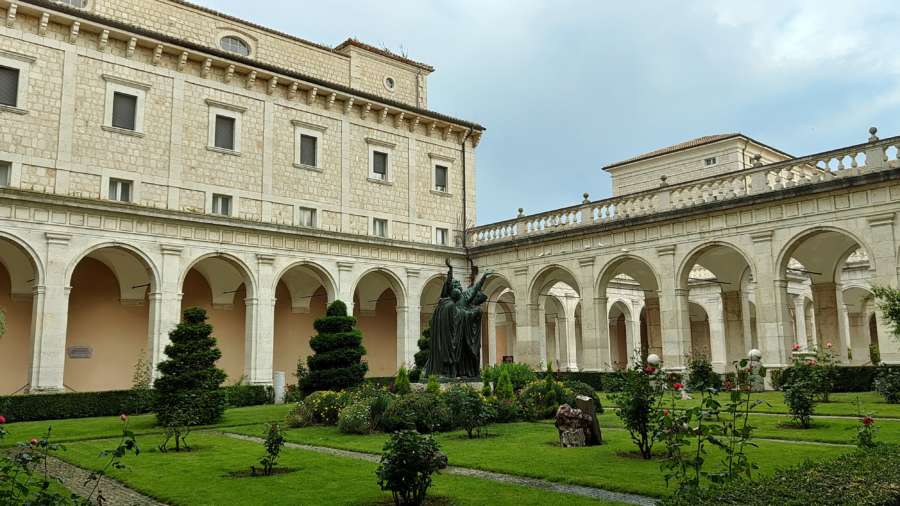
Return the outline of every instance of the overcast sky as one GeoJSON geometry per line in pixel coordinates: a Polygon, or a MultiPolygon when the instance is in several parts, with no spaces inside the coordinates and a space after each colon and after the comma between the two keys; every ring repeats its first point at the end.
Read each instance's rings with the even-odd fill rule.
{"type": "Polygon", "coordinates": [[[704,135],[738,131],[797,156],[866,141],[868,126],[877,126],[882,137],[900,134],[900,11],[896,2],[827,1],[791,2],[682,1],[472,0],[330,0],[323,2],[287,0],[194,0],[212,8],[330,46],[351,37],[399,52],[437,68],[429,79],[429,109],[483,124],[488,129],[477,151],[478,224],[512,218],[518,206],[530,213],[575,204],[586,191],[595,199],[610,196],[610,181],[602,166],[650,150],[704,135]]]}

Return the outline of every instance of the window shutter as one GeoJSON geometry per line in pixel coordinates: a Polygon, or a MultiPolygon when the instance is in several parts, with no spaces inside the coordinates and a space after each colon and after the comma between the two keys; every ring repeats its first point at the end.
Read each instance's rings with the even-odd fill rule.
{"type": "Polygon", "coordinates": [[[232,150],[234,151],[235,119],[229,117],[216,115],[215,134],[215,147],[232,150]]]}
{"type": "Polygon", "coordinates": [[[131,182],[121,181],[120,201],[125,202],[131,202],[131,182]]]}
{"type": "Polygon", "coordinates": [[[436,166],[435,181],[435,186],[439,189],[446,191],[447,189],[447,176],[448,168],[444,166],[436,166]]]}
{"type": "Polygon", "coordinates": [[[6,67],[0,67],[0,104],[17,107],[19,71],[20,70],[6,67]]]}
{"type": "Polygon", "coordinates": [[[377,152],[377,151],[373,153],[373,173],[380,175],[384,178],[387,172],[387,153],[377,152]]]}
{"type": "Polygon", "coordinates": [[[301,134],[301,146],[300,163],[309,166],[317,166],[316,152],[317,146],[317,138],[312,136],[301,134]]]}
{"type": "Polygon", "coordinates": [[[136,130],[137,97],[136,96],[118,92],[114,92],[113,101],[112,126],[114,127],[131,130],[136,130]]]}

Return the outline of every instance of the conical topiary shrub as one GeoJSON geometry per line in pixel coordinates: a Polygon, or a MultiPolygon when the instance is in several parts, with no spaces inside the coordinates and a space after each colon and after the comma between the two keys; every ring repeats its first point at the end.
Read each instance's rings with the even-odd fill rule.
{"type": "Polygon", "coordinates": [[[315,321],[314,327],[318,333],[309,343],[315,354],[307,358],[309,373],[304,379],[302,389],[306,393],[322,390],[342,390],[362,383],[368,369],[366,364],[361,361],[366,352],[362,344],[362,333],[355,328],[356,318],[347,315],[346,304],[337,299],[327,309],[326,316],[315,321]]]}
{"type": "Polygon", "coordinates": [[[205,309],[193,307],[185,310],[183,314],[184,320],[169,334],[171,343],[165,348],[167,359],[156,366],[161,375],[153,382],[156,393],[156,411],[158,423],[163,426],[178,425],[203,425],[217,422],[222,416],[225,406],[224,398],[219,388],[226,378],[226,373],[214,365],[222,355],[212,334],[212,326],[206,323],[207,317],[205,309]]]}
{"type": "Polygon", "coordinates": [[[422,332],[422,334],[418,342],[419,351],[414,354],[414,366],[409,375],[411,381],[418,382],[422,379],[421,376],[427,362],[430,352],[430,328],[426,327],[422,332]]]}

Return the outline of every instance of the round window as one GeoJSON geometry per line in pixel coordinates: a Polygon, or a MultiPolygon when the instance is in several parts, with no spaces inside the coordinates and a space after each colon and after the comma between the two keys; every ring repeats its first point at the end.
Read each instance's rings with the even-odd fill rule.
{"type": "Polygon", "coordinates": [[[390,77],[385,77],[384,80],[384,87],[390,91],[394,91],[396,84],[394,78],[390,77]]]}
{"type": "Polygon", "coordinates": [[[251,51],[250,46],[247,42],[240,38],[235,36],[225,36],[220,41],[220,45],[222,49],[244,56],[249,56],[251,51]]]}

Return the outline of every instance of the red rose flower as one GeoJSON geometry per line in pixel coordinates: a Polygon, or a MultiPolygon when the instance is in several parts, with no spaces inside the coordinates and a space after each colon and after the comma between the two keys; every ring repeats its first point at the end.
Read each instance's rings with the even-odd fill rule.
{"type": "Polygon", "coordinates": [[[795,344],[792,346],[792,350],[795,351],[799,351],[801,347],[799,344],[795,344]]]}
{"type": "Polygon", "coordinates": [[[0,415],[0,425],[5,424],[6,422],[6,418],[4,416],[0,415]]]}
{"type": "Polygon", "coordinates": [[[827,346],[825,347],[831,349],[833,345],[832,344],[830,341],[828,341],[825,346],[827,346]]]}
{"type": "Polygon", "coordinates": [[[32,438],[30,442],[31,446],[37,446],[39,442],[37,438],[32,438]]]}
{"type": "Polygon", "coordinates": [[[127,414],[123,413],[120,416],[120,420],[124,422],[127,422],[128,418],[127,414]]]}
{"type": "Polygon", "coordinates": [[[655,368],[651,366],[648,366],[644,368],[644,372],[649,375],[655,374],[656,370],[655,368]]]}
{"type": "Polygon", "coordinates": [[[676,383],[672,386],[677,390],[681,390],[683,388],[683,384],[681,383],[676,383]]]}
{"type": "Polygon", "coordinates": [[[875,420],[869,416],[865,416],[862,420],[863,425],[867,427],[872,426],[875,422],[875,420]]]}
{"type": "Polygon", "coordinates": [[[663,413],[664,417],[668,417],[670,413],[668,409],[664,409],[663,413]]]}

